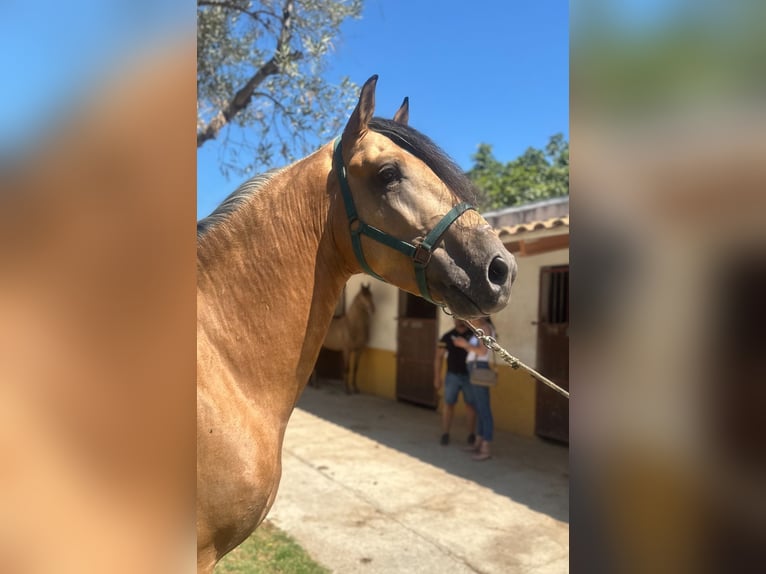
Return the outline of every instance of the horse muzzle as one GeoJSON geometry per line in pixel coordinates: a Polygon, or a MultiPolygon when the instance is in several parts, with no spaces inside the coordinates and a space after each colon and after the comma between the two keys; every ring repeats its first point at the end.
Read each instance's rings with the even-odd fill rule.
{"type": "Polygon", "coordinates": [[[510,300],[511,288],[517,274],[517,264],[513,255],[507,251],[495,234],[488,227],[484,230],[475,231],[467,242],[445,238],[444,248],[434,252],[429,273],[429,281],[432,286],[432,290],[455,315],[468,319],[489,315],[502,310],[510,300]]]}

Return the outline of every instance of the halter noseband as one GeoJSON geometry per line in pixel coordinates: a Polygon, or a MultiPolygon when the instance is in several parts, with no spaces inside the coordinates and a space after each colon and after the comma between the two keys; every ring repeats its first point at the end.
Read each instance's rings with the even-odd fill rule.
{"type": "Polygon", "coordinates": [[[366,223],[360,219],[357,213],[347,178],[346,168],[342,159],[341,138],[337,137],[334,144],[334,161],[348,219],[353,249],[358,262],[366,273],[382,281],[387,282],[384,278],[373,271],[367,263],[362,248],[361,235],[365,235],[374,240],[406,255],[412,259],[418,286],[422,297],[432,303],[438,305],[431,299],[426,278],[425,271],[434,250],[441,237],[446,231],[465,211],[475,208],[466,202],[462,202],[452,208],[426,236],[423,240],[414,244],[394,237],[366,223]]]}

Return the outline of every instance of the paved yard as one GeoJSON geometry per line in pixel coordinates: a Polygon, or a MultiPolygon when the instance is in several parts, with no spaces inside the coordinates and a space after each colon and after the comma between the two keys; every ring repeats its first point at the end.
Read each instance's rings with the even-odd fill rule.
{"type": "Polygon", "coordinates": [[[564,446],[496,431],[492,461],[474,462],[464,450],[462,429],[451,446],[439,446],[440,416],[434,411],[366,395],[345,396],[338,385],[328,384],[321,389],[307,388],[288,425],[283,456],[283,474],[279,495],[268,518],[291,535],[318,561],[338,574],[450,573],[548,574],[568,572],[569,545],[568,502],[568,449],[564,446]]]}

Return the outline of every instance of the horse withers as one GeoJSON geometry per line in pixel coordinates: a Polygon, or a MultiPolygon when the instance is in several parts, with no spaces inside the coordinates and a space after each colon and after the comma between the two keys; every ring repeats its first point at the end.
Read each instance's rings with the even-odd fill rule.
{"type": "Polygon", "coordinates": [[[281,450],[288,419],[311,373],[333,315],[335,305],[349,276],[363,271],[404,290],[422,296],[466,319],[495,313],[507,305],[517,265],[490,226],[471,206],[475,198],[472,185],[460,168],[425,136],[407,125],[409,105],[406,99],[392,121],[374,117],[376,75],[364,84],[358,102],[340,138],[290,166],[249,180],[198,225],[197,440],[197,523],[198,573],[210,573],[219,559],[246,539],[266,516],[276,496],[281,474],[281,450]]]}
{"type": "MultiPolygon", "coordinates": [[[[357,374],[360,356],[367,345],[369,340],[371,317],[375,310],[372,293],[369,284],[363,284],[345,314],[338,317],[333,317],[322,345],[324,349],[342,352],[343,360],[343,374],[344,386],[347,394],[358,393],[357,374]]],[[[318,387],[318,378],[315,371],[312,377],[314,386],[318,387]]]]}

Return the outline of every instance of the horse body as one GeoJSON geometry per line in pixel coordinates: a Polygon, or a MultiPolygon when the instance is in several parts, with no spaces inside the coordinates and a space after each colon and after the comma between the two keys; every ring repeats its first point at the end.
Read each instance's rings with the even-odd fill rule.
{"type": "MultiPolygon", "coordinates": [[[[363,270],[353,240],[339,172],[353,191],[359,217],[394,236],[411,239],[426,236],[457,201],[453,184],[439,174],[439,160],[421,159],[395,142],[392,135],[374,132],[373,122],[375,76],[364,85],[360,100],[345,129],[335,157],[331,143],[298,162],[261,180],[231,199],[198,226],[197,515],[198,572],[210,573],[219,559],[249,536],[265,517],[274,500],[281,474],[281,450],[288,419],[311,373],[343,287],[350,276],[363,270]]],[[[507,304],[516,263],[478,213],[469,211],[447,225],[423,269],[433,298],[466,318],[494,312],[507,304]]],[[[409,256],[366,239],[362,243],[366,264],[385,280],[416,294],[420,287],[409,256]]],[[[404,133],[410,139],[418,135],[413,129],[404,133]]],[[[383,128],[398,129],[389,122],[383,128]]]]}
{"type": "Polygon", "coordinates": [[[374,311],[374,305],[369,285],[363,285],[351,304],[347,313],[340,317],[333,317],[324,340],[322,347],[334,351],[339,351],[343,352],[344,378],[346,393],[357,392],[356,376],[360,354],[369,341],[369,336],[371,317],[374,311]]]}

